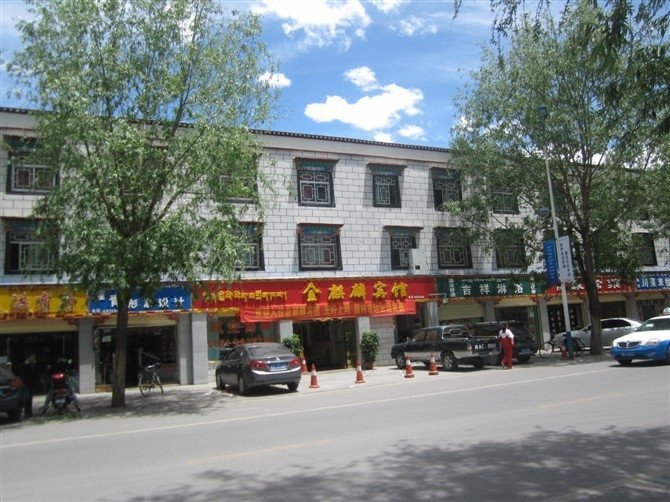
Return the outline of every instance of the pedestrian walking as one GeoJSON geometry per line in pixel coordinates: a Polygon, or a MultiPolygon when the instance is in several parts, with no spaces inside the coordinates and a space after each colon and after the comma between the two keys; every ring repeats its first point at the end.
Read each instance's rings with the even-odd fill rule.
{"type": "Polygon", "coordinates": [[[33,398],[39,384],[39,374],[36,356],[35,352],[31,352],[25,360],[20,373],[21,378],[24,384],[24,414],[26,418],[32,417],[33,398]]]}
{"type": "Polygon", "coordinates": [[[502,354],[502,366],[506,369],[512,369],[513,365],[513,357],[514,335],[510,329],[508,322],[503,322],[503,326],[498,335],[498,340],[499,338],[502,354]]]}

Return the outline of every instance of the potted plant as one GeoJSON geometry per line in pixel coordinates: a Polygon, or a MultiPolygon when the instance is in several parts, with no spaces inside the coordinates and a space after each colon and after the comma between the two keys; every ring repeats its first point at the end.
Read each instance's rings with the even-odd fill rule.
{"type": "Polygon", "coordinates": [[[378,334],[374,331],[367,331],[362,333],[360,344],[361,356],[366,369],[372,369],[374,361],[376,360],[379,350],[380,344],[378,334]]]}
{"type": "Polygon", "coordinates": [[[289,337],[283,339],[282,344],[290,351],[295,355],[300,358],[302,356],[303,350],[302,344],[299,335],[294,334],[289,337]]]}

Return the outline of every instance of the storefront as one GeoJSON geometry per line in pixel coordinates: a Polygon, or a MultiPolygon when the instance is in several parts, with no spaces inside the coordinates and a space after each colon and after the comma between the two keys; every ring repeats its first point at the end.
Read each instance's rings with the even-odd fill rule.
{"type": "Polygon", "coordinates": [[[636,309],[637,319],[642,321],[661,314],[664,308],[670,306],[670,272],[655,272],[651,273],[643,273],[638,275],[635,286],[636,296],[636,309]]]}
{"type": "Polygon", "coordinates": [[[43,286],[12,286],[0,288],[0,362],[9,364],[20,373],[20,368],[24,360],[31,352],[35,352],[43,381],[42,388],[37,392],[45,392],[48,373],[48,369],[61,357],[71,360],[74,369],[78,364],[78,335],[77,320],[86,314],[86,298],[84,294],[63,286],[41,285],[43,286]]]}
{"type": "Polygon", "coordinates": [[[354,359],[358,335],[355,318],[389,318],[390,329],[379,334],[383,345],[392,345],[397,337],[398,327],[403,330],[414,324],[417,316],[417,304],[435,299],[433,278],[403,277],[381,278],[312,279],[266,281],[244,281],[233,283],[212,282],[197,291],[193,299],[193,310],[210,312],[208,335],[208,358],[214,361],[218,356],[218,349],[228,345],[250,341],[279,341],[284,337],[295,333],[301,337],[307,363],[317,363],[320,367],[341,368],[348,367],[354,359]]]}
{"type": "MultiPolygon", "coordinates": [[[[129,301],[129,311],[126,374],[126,387],[137,386],[137,375],[141,367],[157,362],[161,363],[160,373],[163,383],[175,383],[180,381],[178,358],[179,337],[177,320],[180,312],[187,312],[191,306],[189,288],[178,286],[165,286],[158,290],[152,299],[142,298],[138,292],[129,301]]],[[[116,314],[118,307],[114,290],[101,294],[98,298],[89,300],[89,311],[96,319],[92,340],[95,364],[95,384],[97,390],[109,390],[111,387],[116,334],[116,314]]]]}
{"type": "Polygon", "coordinates": [[[499,320],[517,320],[526,324],[530,333],[539,339],[541,331],[538,306],[538,300],[546,288],[544,279],[531,276],[520,276],[516,277],[470,277],[464,278],[456,277],[437,279],[437,292],[445,297],[446,303],[439,307],[439,317],[441,323],[452,323],[465,324],[470,330],[476,322],[499,320]]]}

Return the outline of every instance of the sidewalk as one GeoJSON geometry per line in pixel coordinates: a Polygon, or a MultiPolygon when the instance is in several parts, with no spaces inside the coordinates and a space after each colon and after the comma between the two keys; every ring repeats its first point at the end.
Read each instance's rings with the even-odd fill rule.
{"type": "MultiPolygon", "coordinates": [[[[150,396],[145,397],[140,394],[137,388],[126,388],[126,408],[111,408],[111,392],[79,395],[83,412],[80,418],[90,418],[116,416],[120,418],[147,415],[160,415],[205,413],[210,408],[223,400],[238,399],[235,389],[218,390],[215,386],[212,374],[208,383],[192,385],[166,385],[162,395],[154,390],[150,396]]],[[[308,393],[340,391],[361,386],[389,385],[405,380],[406,371],[393,366],[378,366],[371,370],[363,371],[364,383],[356,383],[357,373],[355,368],[331,370],[317,372],[318,388],[310,388],[311,373],[303,374],[298,392],[308,393]]],[[[578,356],[571,360],[561,360],[561,353],[535,355],[527,364],[515,364],[515,369],[524,370],[540,365],[580,365],[611,360],[609,353],[597,356],[587,354],[578,356]]],[[[30,422],[37,423],[63,419],[76,419],[80,416],[73,412],[59,416],[51,408],[44,417],[37,415],[30,422]]],[[[285,386],[275,386],[265,390],[253,391],[250,398],[286,394],[287,390],[285,386]]],[[[440,378],[429,374],[428,369],[421,363],[413,363],[413,371],[416,380],[440,378]]],[[[41,404],[40,396],[35,397],[35,408],[41,404]]],[[[440,374],[444,373],[437,363],[440,374]]],[[[496,369],[487,365],[488,370],[496,369]]],[[[471,370],[470,366],[462,367],[471,370]]]]}

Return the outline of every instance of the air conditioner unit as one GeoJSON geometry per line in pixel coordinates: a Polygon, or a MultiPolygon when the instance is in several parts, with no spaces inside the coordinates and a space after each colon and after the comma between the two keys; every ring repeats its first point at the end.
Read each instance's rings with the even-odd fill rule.
{"type": "Polygon", "coordinates": [[[410,260],[409,275],[420,275],[428,273],[428,269],[426,260],[422,249],[411,249],[409,256],[410,260]]]}

